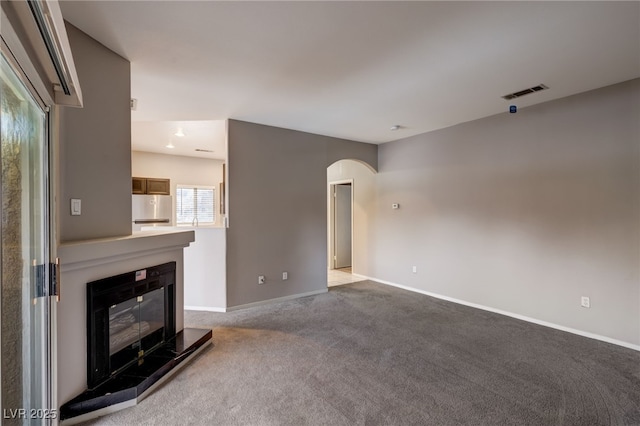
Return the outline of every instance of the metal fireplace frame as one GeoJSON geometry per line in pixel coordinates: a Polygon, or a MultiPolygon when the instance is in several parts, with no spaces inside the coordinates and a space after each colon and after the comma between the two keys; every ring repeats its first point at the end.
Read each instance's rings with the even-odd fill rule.
{"type": "Polygon", "coordinates": [[[93,389],[107,381],[132,364],[144,362],[144,357],[163,344],[176,336],[176,262],[170,262],[122,274],[91,282],[87,284],[87,385],[89,389],[93,389]],[[136,298],[150,292],[164,287],[164,327],[146,336],[137,342],[113,354],[110,354],[109,341],[109,307],[136,298]]]}

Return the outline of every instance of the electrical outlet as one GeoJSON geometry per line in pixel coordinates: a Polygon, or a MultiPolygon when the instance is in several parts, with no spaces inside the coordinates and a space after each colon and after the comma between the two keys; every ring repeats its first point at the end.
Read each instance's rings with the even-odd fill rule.
{"type": "Polygon", "coordinates": [[[586,296],[582,296],[581,299],[581,306],[585,308],[590,308],[590,298],[586,296]]]}
{"type": "Polygon", "coordinates": [[[282,280],[287,280],[288,278],[288,271],[287,273],[286,271],[282,273],[282,280]]]}
{"type": "Polygon", "coordinates": [[[412,272],[415,273],[417,273],[417,266],[413,266],[412,268],[412,272]]]}
{"type": "Polygon", "coordinates": [[[265,284],[265,277],[264,275],[260,275],[259,277],[258,275],[258,284],[265,284]]]}

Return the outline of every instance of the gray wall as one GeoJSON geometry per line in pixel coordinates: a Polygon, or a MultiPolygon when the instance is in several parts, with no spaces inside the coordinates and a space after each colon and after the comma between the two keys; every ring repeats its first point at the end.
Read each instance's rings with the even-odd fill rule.
{"type": "Polygon", "coordinates": [[[502,114],[380,146],[373,252],[368,275],[383,280],[638,345],[640,338],[640,79],[523,109],[516,114],[502,114]],[[591,297],[591,309],[580,307],[580,296],[591,297]],[[391,203],[400,203],[400,210],[391,210],[391,203]]]}
{"type": "Polygon", "coordinates": [[[130,86],[130,63],[71,25],[67,24],[67,31],[84,98],[84,108],[59,108],[60,137],[58,211],[59,227],[58,234],[61,242],[116,236],[131,235],[131,137],[130,86]],[[70,216],[70,198],[82,199],[82,216],[70,216]]]}
{"type": "Polygon", "coordinates": [[[231,307],[270,299],[326,290],[327,286],[327,216],[326,211],[327,167],[335,161],[348,158],[364,161],[377,168],[377,146],[251,123],[230,120],[228,131],[228,163],[229,227],[227,231],[227,306],[231,307]],[[257,285],[257,275],[266,275],[266,284],[257,285]],[[282,271],[289,272],[289,280],[282,281],[282,271]]]}

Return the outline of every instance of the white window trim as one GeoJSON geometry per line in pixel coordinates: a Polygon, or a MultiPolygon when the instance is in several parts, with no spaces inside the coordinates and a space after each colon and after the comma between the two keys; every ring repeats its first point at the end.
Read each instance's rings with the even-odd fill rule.
{"type": "Polygon", "coordinates": [[[175,219],[176,226],[207,226],[216,225],[218,221],[218,215],[216,209],[216,202],[218,194],[215,185],[206,185],[184,184],[176,184],[175,195],[176,193],[175,199],[176,198],[174,205],[176,218],[175,219]],[[192,223],[182,222],[178,222],[178,190],[183,188],[190,189],[207,189],[213,191],[213,215],[214,219],[213,222],[198,222],[197,225],[192,223]]]}

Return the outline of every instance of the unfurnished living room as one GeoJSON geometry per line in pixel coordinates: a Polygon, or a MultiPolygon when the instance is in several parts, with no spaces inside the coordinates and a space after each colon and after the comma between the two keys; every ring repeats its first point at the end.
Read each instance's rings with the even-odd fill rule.
{"type": "Polygon", "coordinates": [[[0,293],[0,400],[2,425],[13,425],[640,425],[640,2],[636,1],[187,1],[14,0],[1,2],[2,202],[0,293]]]}

